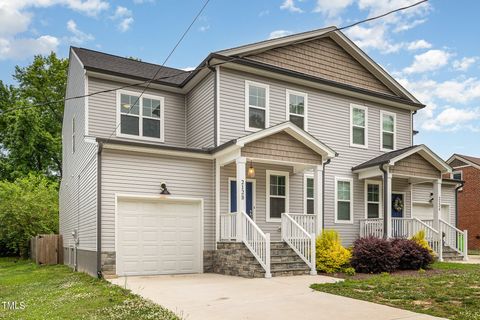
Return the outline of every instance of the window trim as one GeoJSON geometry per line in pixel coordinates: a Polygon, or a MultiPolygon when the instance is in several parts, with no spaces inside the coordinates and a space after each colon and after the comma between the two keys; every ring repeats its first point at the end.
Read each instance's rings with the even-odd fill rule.
{"type": "Polygon", "coordinates": [[[303,212],[304,214],[308,214],[307,211],[308,205],[307,207],[308,200],[313,200],[315,204],[315,194],[313,198],[308,198],[308,194],[307,189],[308,185],[307,183],[307,179],[313,179],[314,181],[314,194],[315,192],[315,182],[314,175],[309,173],[305,173],[307,174],[304,174],[304,186],[303,190],[304,194],[303,199],[304,204],[303,202],[304,207],[303,212]]]}
{"type": "Polygon", "coordinates": [[[130,116],[135,116],[139,118],[139,135],[133,135],[121,133],[121,94],[124,94],[137,97],[140,97],[140,93],[132,91],[124,90],[117,90],[116,99],[116,136],[125,138],[157,142],[165,142],[165,133],[164,135],[165,128],[164,124],[165,124],[164,114],[165,104],[165,98],[161,96],[149,94],[143,94],[139,100],[139,115],[127,114],[130,116]],[[143,98],[158,100],[160,101],[160,119],[146,116],[143,116],[143,98]],[[160,120],[160,138],[146,137],[143,136],[143,119],[149,119],[160,120]]]}
{"type": "MultiPolygon", "coordinates": [[[[357,148],[368,149],[368,107],[363,105],[354,104],[350,104],[350,124],[349,122],[350,130],[350,146],[353,147],[357,148]],[[354,128],[353,119],[353,109],[360,109],[364,110],[365,114],[365,126],[363,127],[365,131],[364,136],[365,134],[365,144],[363,145],[359,144],[355,144],[353,141],[353,126],[354,128]]],[[[362,128],[358,126],[354,126],[360,128],[362,128]]]]}
{"type": "Polygon", "coordinates": [[[383,110],[381,110],[380,113],[380,151],[386,152],[390,152],[396,150],[396,139],[397,135],[396,131],[397,127],[396,118],[396,113],[383,110]],[[388,115],[393,116],[394,128],[393,132],[385,131],[383,129],[383,117],[384,115],[388,115]],[[383,134],[384,132],[389,133],[393,133],[393,149],[387,149],[383,148],[383,134]]]}
{"type": "Polygon", "coordinates": [[[71,137],[72,149],[72,154],[74,154],[76,150],[76,116],[75,114],[72,118],[72,123],[71,121],[72,127],[72,133],[71,137]]]}
{"type": "MultiPolygon", "coordinates": [[[[365,215],[365,219],[368,219],[368,203],[369,205],[368,196],[368,185],[378,185],[379,187],[379,203],[378,201],[379,207],[379,214],[378,218],[383,218],[383,202],[382,181],[372,180],[365,180],[364,187],[364,195],[365,215]]],[[[371,202],[374,203],[376,202],[371,202]]]]}
{"type": "Polygon", "coordinates": [[[248,80],[245,80],[245,131],[255,132],[269,128],[269,90],[270,86],[267,84],[252,81],[248,80]],[[249,93],[251,85],[265,88],[266,94],[265,104],[265,108],[254,106],[250,106],[249,101],[249,93]],[[249,126],[249,112],[250,108],[255,108],[261,110],[265,110],[265,129],[259,128],[253,128],[249,126]]]}
{"type": "Polygon", "coordinates": [[[308,130],[308,93],[304,92],[297,91],[289,89],[286,89],[286,121],[290,121],[290,115],[294,115],[296,116],[303,117],[304,119],[304,126],[303,130],[306,131],[308,130]],[[290,113],[290,107],[289,109],[290,101],[290,96],[291,94],[299,96],[302,96],[304,99],[304,113],[303,115],[295,114],[290,113]]]}
{"type": "Polygon", "coordinates": [[[335,179],[335,183],[334,190],[335,188],[335,193],[334,200],[335,198],[334,208],[335,206],[334,213],[335,213],[334,220],[335,224],[353,224],[354,220],[353,215],[354,217],[354,209],[353,202],[354,198],[353,189],[353,180],[352,178],[342,177],[337,177],[336,175],[335,179]],[[338,207],[337,205],[339,200],[338,199],[338,182],[341,182],[339,181],[350,182],[350,201],[349,199],[350,205],[350,220],[339,220],[338,217],[338,207]]]}
{"type": "Polygon", "coordinates": [[[274,218],[270,217],[270,176],[272,175],[285,176],[285,195],[284,197],[280,196],[274,196],[272,197],[279,198],[285,198],[285,209],[287,213],[289,210],[289,174],[291,174],[287,171],[284,171],[266,170],[266,222],[281,222],[281,217],[279,218],[274,218]]]}

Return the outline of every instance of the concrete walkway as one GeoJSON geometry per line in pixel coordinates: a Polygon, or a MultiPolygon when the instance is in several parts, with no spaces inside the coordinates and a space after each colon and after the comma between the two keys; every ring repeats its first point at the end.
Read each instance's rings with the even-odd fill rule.
{"type": "Polygon", "coordinates": [[[267,319],[284,320],[298,319],[307,320],[311,319],[320,320],[342,320],[346,319],[357,320],[422,320],[441,319],[433,317],[363,301],[328,294],[315,291],[308,287],[313,283],[322,283],[335,282],[333,278],[322,276],[310,276],[280,277],[268,279],[251,279],[213,274],[198,274],[194,275],[179,275],[119,278],[108,280],[113,283],[125,287],[142,296],[170,309],[188,320],[213,320],[217,319],[226,320],[254,319],[263,320],[267,319]]]}
{"type": "Polygon", "coordinates": [[[480,255],[468,255],[468,260],[466,261],[452,261],[456,263],[473,264],[480,264],[480,255]]]}

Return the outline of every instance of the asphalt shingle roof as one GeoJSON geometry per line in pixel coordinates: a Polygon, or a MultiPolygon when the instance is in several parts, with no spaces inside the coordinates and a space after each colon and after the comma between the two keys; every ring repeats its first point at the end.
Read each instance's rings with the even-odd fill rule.
{"type": "Polygon", "coordinates": [[[369,160],[359,165],[352,168],[352,171],[371,167],[380,165],[386,163],[387,163],[392,159],[402,154],[407,152],[412,149],[413,149],[419,146],[418,145],[414,145],[409,147],[389,152],[369,160]]]}
{"type": "Polygon", "coordinates": [[[72,49],[81,61],[86,69],[101,71],[123,76],[131,77],[143,80],[147,80],[152,79],[159,68],[161,68],[156,77],[157,81],[170,85],[179,86],[184,82],[191,73],[182,70],[145,62],[135,60],[104,53],[84,48],[72,47],[72,49]]]}
{"type": "Polygon", "coordinates": [[[456,154],[456,155],[469,161],[475,164],[480,166],[480,158],[469,156],[458,154],[456,154]]]}

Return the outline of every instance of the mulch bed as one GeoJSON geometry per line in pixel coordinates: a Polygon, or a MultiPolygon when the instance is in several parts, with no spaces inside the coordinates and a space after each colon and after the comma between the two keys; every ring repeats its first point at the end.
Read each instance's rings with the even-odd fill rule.
{"type": "MultiPolygon", "coordinates": [[[[423,271],[413,270],[400,270],[390,273],[391,276],[405,277],[406,276],[412,277],[413,276],[432,276],[446,273],[450,273],[453,271],[451,270],[428,269],[423,271]]],[[[332,274],[322,273],[317,273],[320,275],[326,276],[343,279],[347,279],[358,280],[367,279],[379,274],[356,273],[354,276],[350,276],[343,273],[336,273],[332,274]]]]}

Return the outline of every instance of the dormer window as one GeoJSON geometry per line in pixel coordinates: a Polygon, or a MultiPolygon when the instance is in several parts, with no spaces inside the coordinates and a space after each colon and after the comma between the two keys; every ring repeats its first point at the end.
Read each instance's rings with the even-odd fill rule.
{"type": "Polygon", "coordinates": [[[269,126],[269,86],[264,84],[248,81],[245,82],[246,87],[245,108],[245,127],[246,131],[256,131],[270,127],[269,126]]]}
{"type": "Polygon", "coordinates": [[[119,124],[117,131],[118,136],[141,138],[147,140],[151,140],[164,142],[164,118],[163,114],[164,106],[164,98],[150,95],[141,95],[137,93],[121,91],[117,95],[117,102],[118,106],[117,117],[119,124]]]}

